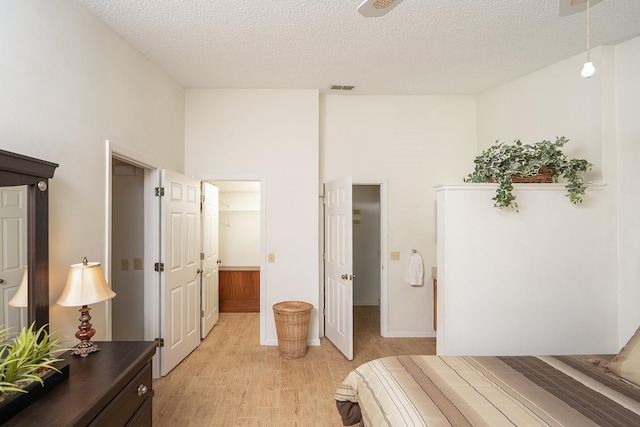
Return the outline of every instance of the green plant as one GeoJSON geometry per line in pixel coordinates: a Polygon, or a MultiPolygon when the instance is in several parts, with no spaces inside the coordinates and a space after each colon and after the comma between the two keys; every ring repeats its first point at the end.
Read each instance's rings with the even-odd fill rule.
{"type": "Polygon", "coordinates": [[[558,182],[559,177],[565,178],[568,182],[566,186],[570,202],[574,204],[581,203],[586,190],[585,173],[592,168],[592,164],[583,159],[568,159],[561,149],[568,140],[564,137],[558,137],[555,142],[546,140],[532,144],[523,144],[520,140],[516,140],[512,146],[499,142],[485,150],[474,160],[475,170],[464,178],[464,182],[480,183],[489,182],[493,179],[498,185],[494,199],[494,206],[500,208],[513,208],[517,211],[518,207],[513,194],[512,175],[519,175],[523,177],[535,176],[543,166],[553,170],[553,182],[558,182]]]}
{"type": "Polygon", "coordinates": [[[53,364],[61,360],[54,356],[66,350],[59,347],[59,337],[54,338],[49,335],[44,326],[37,331],[33,330],[33,323],[28,329],[24,328],[13,340],[8,340],[11,336],[9,329],[0,329],[0,393],[11,392],[27,392],[20,386],[34,381],[44,384],[40,375],[48,370],[60,371],[53,364]]]}

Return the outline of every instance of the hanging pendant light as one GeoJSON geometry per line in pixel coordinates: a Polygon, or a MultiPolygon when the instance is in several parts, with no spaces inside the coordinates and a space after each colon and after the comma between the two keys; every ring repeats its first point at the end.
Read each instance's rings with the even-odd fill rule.
{"type": "Polygon", "coordinates": [[[581,72],[582,77],[586,78],[590,78],[594,75],[596,70],[593,64],[590,59],[590,4],[589,0],[587,0],[587,7],[586,11],[587,17],[587,61],[584,65],[581,72]]]}

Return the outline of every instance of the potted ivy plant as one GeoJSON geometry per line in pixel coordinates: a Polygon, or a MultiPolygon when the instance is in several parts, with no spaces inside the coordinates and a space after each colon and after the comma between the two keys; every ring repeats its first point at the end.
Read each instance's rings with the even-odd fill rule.
{"type": "Polygon", "coordinates": [[[570,159],[562,152],[562,148],[569,140],[563,136],[558,138],[553,142],[546,140],[532,144],[524,144],[518,139],[511,145],[499,142],[485,150],[474,160],[475,170],[464,178],[464,182],[479,183],[494,182],[498,184],[494,199],[494,206],[498,208],[514,208],[517,212],[518,208],[513,191],[513,182],[557,182],[560,177],[567,180],[567,189],[569,200],[572,204],[582,203],[587,186],[584,174],[594,166],[586,160],[575,158],[570,159]]]}

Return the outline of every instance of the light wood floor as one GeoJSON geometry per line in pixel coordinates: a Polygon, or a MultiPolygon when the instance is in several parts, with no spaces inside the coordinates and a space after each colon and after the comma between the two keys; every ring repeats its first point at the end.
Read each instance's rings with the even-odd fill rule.
{"type": "Polygon", "coordinates": [[[259,313],[221,313],[219,322],[200,346],[168,375],[154,381],[153,422],[155,426],[342,426],[333,398],[334,390],[350,371],[366,361],[381,357],[402,354],[435,354],[435,338],[381,338],[379,332],[380,328],[378,307],[356,307],[354,311],[354,361],[349,361],[325,338],[321,338],[321,346],[309,346],[305,357],[298,359],[280,358],[277,346],[259,346],[259,313]]]}

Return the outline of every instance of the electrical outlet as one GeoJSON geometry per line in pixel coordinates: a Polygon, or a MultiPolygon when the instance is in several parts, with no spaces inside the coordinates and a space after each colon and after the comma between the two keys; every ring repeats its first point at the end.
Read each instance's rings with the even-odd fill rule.
{"type": "Polygon", "coordinates": [[[273,253],[269,253],[268,256],[268,262],[271,263],[275,263],[275,254],[273,253]]]}
{"type": "Polygon", "coordinates": [[[121,259],[121,270],[124,271],[128,271],[129,269],[129,259],[121,259]]]}
{"type": "Polygon", "coordinates": [[[134,270],[141,270],[143,269],[142,258],[134,258],[133,262],[133,266],[134,270]]]}
{"type": "Polygon", "coordinates": [[[393,260],[400,260],[400,252],[398,251],[392,251],[390,255],[390,259],[393,260]]]}

